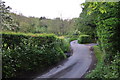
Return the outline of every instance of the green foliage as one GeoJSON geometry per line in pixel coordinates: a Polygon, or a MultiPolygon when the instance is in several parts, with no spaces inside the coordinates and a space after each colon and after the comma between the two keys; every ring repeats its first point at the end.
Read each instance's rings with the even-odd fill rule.
{"type": "Polygon", "coordinates": [[[77,40],[78,39],[78,35],[70,35],[68,39],[69,39],[69,43],[70,42],[74,40],[77,40]]]}
{"type": "Polygon", "coordinates": [[[18,26],[15,22],[14,20],[10,15],[10,8],[11,10],[10,6],[5,6],[5,2],[4,1],[0,1],[0,26],[1,30],[6,31],[18,31],[19,27],[18,26]]]}
{"type": "Polygon", "coordinates": [[[80,31],[76,30],[75,31],[65,37],[68,39],[69,43],[74,40],[77,40],[80,34],[81,36],[82,34],[80,31]]]}
{"type": "Polygon", "coordinates": [[[3,78],[6,78],[15,77],[25,72],[32,71],[37,71],[37,70],[41,71],[48,68],[50,66],[55,64],[66,57],[63,50],[61,49],[65,48],[63,44],[63,43],[62,39],[60,39],[56,36],[52,34],[34,34],[28,33],[30,34],[18,33],[9,32],[5,32],[1,33],[0,34],[2,34],[2,58],[3,66],[2,64],[3,70],[3,78]]]}
{"type": "Polygon", "coordinates": [[[115,18],[110,18],[99,22],[97,25],[98,25],[97,30],[98,39],[100,43],[100,45],[102,49],[105,53],[109,53],[110,57],[109,55],[109,58],[106,59],[112,59],[112,56],[117,54],[114,53],[114,54],[111,52],[117,52],[115,51],[120,50],[119,43],[120,43],[120,39],[119,36],[116,35],[120,34],[119,29],[118,23],[119,25],[119,19],[115,18]]]}
{"type": "Polygon", "coordinates": [[[119,64],[120,62],[119,57],[120,57],[118,52],[114,57],[113,55],[114,59],[114,60],[111,61],[111,64],[107,65],[104,63],[105,56],[103,52],[102,54],[102,52],[98,46],[96,46],[95,45],[94,50],[97,60],[97,64],[95,69],[94,70],[93,69],[91,73],[86,76],[86,78],[94,78],[94,79],[98,78],[107,79],[111,78],[118,79],[119,77],[119,68],[120,70],[119,64]]]}
{"type": "Polygon", "coordinates": [[[104,61],[105,55],[101,50],[99,46],[93,46],[95,55],[98,61],[96,62],[100,63],[104,61]]]}
{"type": "Polygon", "coordinates": [[[82,44],[86,43],[90,43],[91,41],[91,39],[89,35],[80,35],[78,39],[78,43],[82,44]]]}
{"type": "Polygon", "coordinates": [[[22,15],[18,15],[14,13],[12,13],[10,14],[18,25],[19,27],[19,32],[29,33],[33,33],[36,32],[37,34],[37,32],[43,33],[44,32],[41,28],[41,26],[39,22],[39,18],[31,17],[26,17],[22,15]],[[40,31],[41,31],[42,32],[40,32],[40,31]]]}
{"type": "Polygon", "coordinates": [[[70,46],[69,39],[67,38],[65,38],[62,40],[63,42],[62,46],[61,44],[62,48],[62,49],[65,53],[70,52],[70,46]]]}
{"type": "Polygon", "coordinates": [[[45,18],[41,19],[40,17],[40,19],[36,17],[26,17],[22,15],[18,15],[13,13],[11,13],[11,15],[14,19],[19,25],[20,29],[19,28],[19,32],[25,32],[29,33],[27,32],[36,33],[53,33],[57,35],[65,35],[71,33],[73,30],[74,32],[75,27],[75,25],[74,27],[75,21],[76,19],[67,20],[63,20],[59,18],[53,19],[49,19],[45,18]]]}
{"type": "Polygon", "coordinates": [[[69,42],[76,40],[77,40],[77,38],[71,37],[70,39],[69,37],[69,42]]]}
{"type": "Polygon", "coordinates": [[[0,24],[2,27],[2,31],[12,31],[17,32],[32,33],[53,33],[60,36],[61,35],[67,35],[75,30],[75,24],[76,18],[69,20],[65,20],[58,18],[54,19],[50,19],[43,17],[38,18],[36,17],[28,17],[24,16],[21,14],[18,15],[18,14],[10,12],[10,8],[11,9],[8,5],[8,7],[5,6],[5,2],[1,1],[0,3],[0,7],[1,15],[0,13],[1,19],[1,24],[0,24]]]}
{"type": "Polygon", "coordinates": [[[119,26],[120,24],[119,14],[120,2],[86,2],[83,4],[84,8],[83,6],[83,11],[80,16],[79,22],[81,22],[81,24],[78,24],[80,28],[78,28],[82,30],[80,31],[84,31],[87,34],[91,33],[91,32],[95,34],[90,35],[93,39],[94,37],[98,38],[98,41],[103,52],[107,54],[109,55],[106,55],[106,60],[104,61],[108,61],[108,62],[112,60],[112,56],[117,55],[115,54],[111,54],[114,53],[112,52],[117,53],[117,51],[120,51],[120,48],[118,44],[120,43],[120,37],[117,36],[120,34],[119,30],[120,28],[119,26]],[[95,27],[94,29],[90,29],[93,30],[95,31],[91,31],[88,29],[95,27]],[[82,25],[83,23],[83,28],[79,25],[82,25]],[[86,32],[89,31],[88,33],[86,32]],[[93,35],[95,36],[92,36],[93,35]]]}
{"type": "Polygon", "coordinates": [[[120,6],[120,2],[88,2],[90,3],[86,3],[83,5],[87,5],[86,10],[87,10],[87,14],[90,15],[94,14],[96,15],[97,13],[97,16],[95,16],[94,22],[96,26],[96,31],[100,48],[101,49],[103,54],[99,55],[97,53],[99,52],[95,52],[96,54],[97,59],[98,57],[98,62],[95,70],[92,71],[91,74],[89,74],[87,78],[104,78],[102,79],[107,78],[119,78],[119,64],[118,64],[120,61],[119,59],[120,55],[119,57],[120,47],[119,48],[120,41],[120,37],[118,36],[120,33],[120,29],[119,24],[120,26],[119,12],[120,6]],[[103,55],[105,56],[103,57],[105,58],[101,59],[103,55]],[[100,57],[97,56],[102,56],[100,57]]]}
{"type": "Polygon", "coordinates": [[[95,23],[97,14],[95,13],[90,14],[92,15],[87,15],[88,11],[89,2],[88,4],[87,2],[85,3],[83,4],[85,5],[81,4],[85,7],[82,7],[82,12],[77,20],[76,25],[79,31],[84,34],[89,35],[94,39],[96,36],[95,27],[96,29],[96,24],[95,23]]]}

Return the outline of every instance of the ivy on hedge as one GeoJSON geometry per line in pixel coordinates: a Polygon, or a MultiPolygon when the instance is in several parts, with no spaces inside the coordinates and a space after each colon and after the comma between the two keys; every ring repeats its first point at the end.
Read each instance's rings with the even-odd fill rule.
{"type": "Polygon", "coordinates": [[[31,71],[35,71],[45,69],[50,66],[57,63],[58,62],[66,57],[64,53],[64,50],[61,50],[64,48],[63,44],[63,40],[58,38],[58,37],[53,34],[27,34],[21,33],[5,32],[1,32],[0,34],[2,34],[2,56],[3,78],[17,77],[16,76],[23,73],[24,72],[31,71]]]}

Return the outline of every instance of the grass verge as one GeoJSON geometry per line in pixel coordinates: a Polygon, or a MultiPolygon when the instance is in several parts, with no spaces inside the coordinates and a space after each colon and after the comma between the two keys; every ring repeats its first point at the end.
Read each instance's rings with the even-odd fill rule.
{"type": "Polygon", "coordinates": [[[97,59],[96,69],[95,67],[95,69],[91,71],[92,72],[87,75],[86,74],[86,78],[94,78],[94,75],[96,75],[96,73],[100,71],[100,69],[103,64],[104,56],[105,56],[102,52],[98,46],[94,46],[94,52],[97,59]]]}
{"type": "MultiPolygon", "coordinates": [[[[96,57],[98,61],[97,62],[96,68],[95,69],[91,71],[92,72],[84,77],[88,78],[101,79],[105,80],[106,79],[111,79],[120,80],[119,76],[119,72],[120,68],[119,65],[120,61],[119,56],[120,58],[119,53],[119,51],[114,57],[113,55],[114,60],[110,61],[110,64],[104,62],[104,60],[106,57],[105,56],[107,55],[104,54],[103,53],[98,46],[94,46],[94,50],[96,57]]],[[[113,54],[115,54],[114,52],[113,54]]],[[[106,54],[108,55],[110,54],[106,54]]]]}

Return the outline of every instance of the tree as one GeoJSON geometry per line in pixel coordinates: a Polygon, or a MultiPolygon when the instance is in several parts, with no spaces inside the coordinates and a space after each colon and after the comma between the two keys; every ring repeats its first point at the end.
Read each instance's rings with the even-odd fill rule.
{"type": "Polygon", "coordinates": [[[97,14],[96,13],[96,12],[89,15],[87,15],[88,11],[89,3],[87,2],[85,3],[83,3],[82,6],[82,12],[79,17],[77,21],[76,27],[77,25],[78,29],[78,30],[84,34],[90,35],[92,38],[95,38],[96,32],[95,33],[96,24],[95,23],[97,14]]]}
{"type": "Polygon", "coordinates": [[[13,19],[10,15],[10,8],[11,10],[10,6],[5,6],[5,2],[1,1],[0,4],[0,8],[1,14],[0,12],[1,22],[1,27],[2,29],[0,30],[7,31],[17,31],[19,28],[17,24],[15,23],[13,19]]]}

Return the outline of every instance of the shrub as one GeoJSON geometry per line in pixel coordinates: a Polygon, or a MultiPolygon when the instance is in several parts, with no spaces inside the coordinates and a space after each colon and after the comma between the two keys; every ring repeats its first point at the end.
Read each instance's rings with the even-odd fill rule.
{"type": "Polygon", "coordinates": [[[117,51],[120,51],[120,46],[119,48],[120,41],[120,37],[119,36],[120,32],[119,29],[120,31],[119,23],[120,25],[119,20],[118,18],[109,18],[104,20],[103,20],[98,23],[97,26],[98,24],[97,30],[97,34],[100,45],[100,47],[101,47],[103,52],[109,55],[106,56],[106,57],[107,60],[105,61],[109,60],[108,61],[112,60],[112,56],[117,55],[114,53],[117,53],[117,51]]]}
{"type": "Polygon", "coordinates": [[[16,33],[5,32],[1,33],[0,34],[2,34],[2,52],[3,66],[2,64],[3,70],[3,78],[17,77],[16,76],[23,73],[24,72],[31,71],[35,71],[39,70],[41,71],[49,67],[50,66],[55,64],[66,57],[62,48],[64,46],[62,40],[60,39],[56,36],[52,34],[32,34],[16,33]]]}
{"type": "Polygon", "coordinates": [[[77,40],[77,38],[68,38],[70,44],[71,41],[77,40]]]}
{"type": "Polygon", "coordinates": [[[120,62],[119,57],[119,53],[114,53],[118,55],[113,56],[114,59],[111,61],[111,64],[107,64],[107,65],[104,63],[105,55],[100,49],[100,48],[96,46],[95,45],[94,50],[97,60],[97,64],[95,69],[91,71],[92,72],[85,77],[88,78],[92,78],[97,79],[97,78],[101,79],[99,78],[103,79],[107,79],[111,78],[114,79],[118,79],[119,77],[119,68],[120,70],[119,65],[120,62]]]}
{"type": "Polygon", "coordinates": [[[79,35],[75,35],[71,34],[73,35],[69,35],[65,38],[69,41],[69,43],[72,41],[77,40],[79,35]]]}
{"type": "Polygon", "coordinates": [[[80,35],[78,39],[78,43],[84,44],[85,43],[90,43],[91,41],[91,39],[89,35],[80,35]]]}
{"type": "Polygon", "coordinates": [[[61,47],[61,48],[65,53],[70,52],[70,47],[69,38],[67,38],[63,36],[59,36],[59,37],[62,41],[62,43],[60,47],[61,47]]]}
{"type": "Polygon", "coordinates": [[[70,52],[70,44],[68,39],[66,38],[65,38],[61,41],[63,41],[62,49],[65,53],[70,52]]]}

